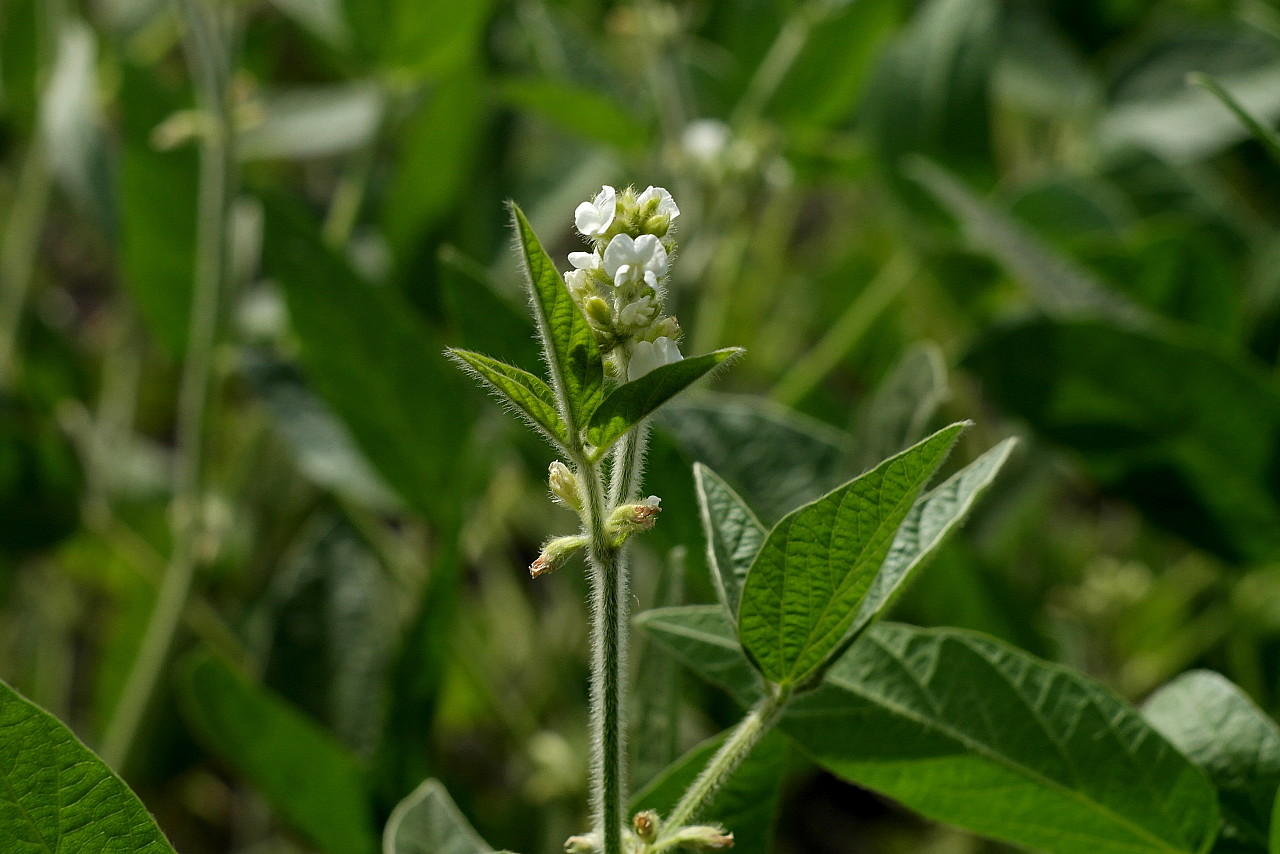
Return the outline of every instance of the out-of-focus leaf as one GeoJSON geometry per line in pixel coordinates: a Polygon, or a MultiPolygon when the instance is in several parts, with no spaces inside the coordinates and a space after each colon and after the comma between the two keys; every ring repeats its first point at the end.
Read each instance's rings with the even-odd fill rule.
{"type": "Polygon", "coordinates": [[[1263,561],[1280,556],[1280,393],[1260,372],[1195,345],[1092,321],[1031,320],[1011,325],[983,337],[966,360],[983,381],[986,391],[1005,409],[1028,420],[1046,438],[1079,451],[1093,474],[1105,487],[1135,502],[1152,521],[1232,561],[1263,561]]]}
{"type": "Polygon", "coordinates": [[[946,170],[929,161],[915,160],[909,166],[910,174],[933,194],[940,204],[963,225],[972,243],[989,254],[1026,286],[1031,297],[1042,310],[1056,316],[1098,316],[1114,318],[1137,324],[1147,322],[1147,314],[1122,297],[1110,291],[1090,273],[1048,248],[1035,236],[1008,216],[972,193],[964,184],[946,170]]]}
{"type": "Polygon", "coordinates": [[[1143,706],[1143,714],[1158,731],[1207,774],[1218,790],[1223,820],[1223,839],[1241,843],[1260,851],[1267,848],[1273,806],[1280,789],[1280,728],[1236,686],[1218,674],[1207,671],[1194,671],[1184,674],[1152,695],[1143,706]]]}
{"type": "Polygon", "coordinates": [[[182,670],[187,712],[196,731],[221,760],[237,770],[259,790],[283,818],[327,854],[372,854],[377,848],[364,774],[352,755],[315,724],[259,686],[251,684],[222,661],[208,654],[195,654],[182,670]]]}
{"type": "Polygon", "coordinates": [[[396,612],[398,592],[368,547],[345,522],[321,516],[308,526],[290,557],[272,578],[263,615],[270,637],[264,665],[264,682],[305,712],[328,725],[348,747],[363,758],[373,755],[384,716],[388,676],[398,622],[388,617],[396,612]]]}
{"type": "Polygon", "coordinates": [[[351,34],[343,15],[342,0],[271,0],[272,4],[285,14],[293,18],[300,24],[325,41],[336,46],[344,46],[349,42],[351,34]]]}
{"type": "Polygon", "coordinates": [[[996,73],[996,84],[1001,102],[1015,105],[1017,110],[1053,120],[1083,115],[1101,100],[1101,85],[1079,51],[1079,47],[1061,32],[1047,5],[1014,3],[1003,5],[1001,53],[996,73]]]}
{"type": "Polygon", "coordinates": [[[1207,26],[1181,31],[1142,47],[1143,54],[1132,60],[1116,84],[1114,102],[1097,127],[1098,143],[1106,151],[1114,152],[1125,147],[1142,147],[1173,163],[1198,162],[1249,136],[1249,131],[1214,95],[1188,84],[1186,76],[1194,71],[1211,74],[1245,113],[1268,125],[1280,117],[1280,49],[1262,34],[1248,30],[1207,26]]]}
{"type": "Polygon", "coordinates": [[[120,160],[120,279],[150,330],[173,358],[185,352],[194,266],[198,175],[197,154],[194,146],[183,146],[171,151],[159,152],[152,146],[152,131],[182,102],[161,86],[149,70],[126,61],[120,63],[121,79],[120,103],[123,129],[123,145],[120,160]]]}
{"type": "Polygon", "coordinates": [[[965,425],[955,423],[827,495],[786,515],[770,532],[752,565],[743,588],[738,618],[739,639],[766,679],[783,686],[801,683],[825,665],[842,642],[895,539],[895,535],[926,483],[949,453],[965,425]]]}
{"type": "Polygon", "coordinates": [[[742,589],[751,566],[768,533],[742,498],[711,469],[699,463],[694,463],[694,478],[707,550],[708,565],[720,600],[730,620],[736,622],[742,589]]]}
{"type": "MultiPolygon", "coordinates": [[[[1076,854],[1084,850],[1114,854],[1204,852],[1215,837],[1219,819],[1214,791],[1206,777],[1130,708],[1103,687],[1074,672],[1041,661],[991,638],[959,630],[927,630],[880,622],[872,626],[828,671],[819,689],[795,697],[779,726],[821,765],[849,781],[877,790],[930,818],[1052,854],[1076,854]]],[[[715,606],[650,611],[637,621],[704,678],[729,689],[740,703],[749,704],[758,695],[742,654],[733,647],[732,627],[715,606]]]]}
{"type": "Polygon", "coordinates": [[[891,547],[860,607],[850,631],[854,635],[872,621],[883,616],[902,592],[917,569],[938,551],[947,538],[967,517],[977,502],[992,484],[1015,446],[1017,439],[1007,439],[953,475],[940,485],[916,501],[898,529],[891,547]]]}
{"type": "Polygon", "coordinates": [[[557,412],[554,394],[542,379],[523,370],[477,353],[451,348],[447,351],[461,366],[480,380],[502,400],[513,407],[557,448],[566,449],[572,444],[567,429],[557,412]]]}
{"type": "Polygon", "coordinates": [[[475,167],[486,155],[486,129],[490,120],[491,91],[484,76],[478,69],[468,65],[454,71],[433,87],[425,102],[406,120],[398,139],[381,211],[382,222],[397,262],[404,264],[418,251],[425,235],[443,222],[444,218],[473,192],[475,167]]]}
{"type": "Polygon", "coordinates": [[[740,348],[726,348],[703,355],[681,359],[673,363],[662,365],[636,379],[612,390],[591,415],[586,434],[587,440],[597,448],[596,454],[601,454],[630,429],[674,397],[721,365],[745,352],[740,348]]]}
{"type": "Polygon", "coordinates": [[[1269,850],[1269,854],[1280,854],[1280,792],[1278,792],[1273,807],[1271,821],[1271,829],[1269,850]]]}
{"type": "Polygon", "coordinates": [[[322,242],[312,221],[278,203],[268,205],[265,251],[267,268],[283,290],[309,381],[344,421],[368,459],[411,508],[437,521],[453,519],[459,511],[457,493],[466,447],[468,420],[458,416],[463,407],[462,377],[447,367],[432,336],[393,292],[374,288],[352,270],[346,261],[322,242]]]}
{"type": "Polygon", "coordinates": [[[460,3],[424,2],[417,0],[341,0],[358,50],[365,60],[381,66],[397,74],[415,78],[437,75],[450,70],[469,59],[476,50],[491,12],[494,0],[474,0],[460,3]]]}
{"type": "Polygon", "coordinates": [[[37,81],[39,60],[38,53],[41,42],[39,30],[39,3],[35,0],[7,0],[0,8],[0,113],[6,120],[27,127],[34,121],[38,103],[37,81]]]}
{"type": "Polygon", "coordinates": [[[908,154],[924,155],[984,185],[994,173],[990,120],[990,91],[992,71],[998,54],[999,4],[990,0],[929,0],[919,8],[909,26],[882,55],[868,89],[865,106],[867,127],[871,144],[899,190],[911,201],[920,196],[917,190],[901,178],[900,168],[908,154]]]}
{"type": "Polygon", "coordinates": [[[750,496],[766,525],[798,506],[832,488],[838,481],[838,462],[847,450],[848,435],[827,425],[761,398],[707,393],[699,395],[695,401],[674,401],[656,416],[655,421],[667,430],[693,461],[701,462],[716,471],[741,494],[750,496]]]}
{"type": "Polygon", "coordinates": [[[851,2],[819,2],[802,4],[794,14],[805,20],[804,45],[770,102],[767,112],[789,124],[802,125],[833,125],[846,121],[852,114],[871,67],[881,48],[903,16],[904,4],[898,0],[855,0],[851,2]]]}
{"type": "Polygon", "coordinates": [[[122,780],[55,718],[15,692],[5,683],[0,681],[0,782],[0,827],[4,827],[3,851],[98,852],[105,854],[174,854],[149,812],[122,780]]]}
{"type": "Polygon", "coordinates": [[[262,351],[250,350],[244,355],[243,370],[250,383],[261,397],[300,470],[317,485],[353,499],[361,504],[380,510],[397,510],[401,505],[381,478],[374,472],[347,429],[335,416],[307,387],[303,377],[295,366],[278,360],[262,351]]]}
{"type": "Polygon", "coordinates": [[[354,82],[322,87],[290,89],[267,93],[254,107],[262,113],[259,119],[240,132],[235,147],[236,153],[242,160],[295,159],[332,156],[354,150],[368,144],[378,131],[384,108],[382,90],[374,83],[354,82]]]}
{"type": "Polygon", "coordinates": [[[642,149],[649,144],[651,133],[642,122],[611,99],[598,91],[579,87],[569,83],[547,79],[506,78],[498,83],[498,94],[511,106],[542,117],[559,127],[590,140],[628,150],[642,149]]]}
{"type": "Polygon", "coordinates": [[[879,386],[859,412],[856,420],[848,468],[852,475],[864,472],[919,440],[940,406],[950,395],[943,356],[935,345],[927,344],[910,349],[879,386]]]}
{"type": "Polygon", "coordinates": [[[96,219],[109,235],[114,229],[114,211],[113,185],[103,139],[98,101],[96,68],[97,40],[91,27],[80,19],[68,18],[58,35],[56,60],[42,93],[40,119],[42,139],[50,169],[73,200],[96,219]]]}
{"type": "MultiPolygon", "coordinates": [[[[739,854],[768,854],[772,849],[772,838],[789,749],[786,737],[774,729],[760,741],[733,775],[694,819],[724,826],[734,837],[733,851],[739,854]]],[[[664,816],[674,807],[724,741],[728,733],[722,733],[695,747],[666,769],[632,799],[630,812],[652,809],[664,816]]]]}
{"type": "Polygon", "coordinates": [[[0,554],[23,554],[49,547],[74,533],[80,519],[79,502],[83,477],[77,456],[49,413],[23,395],[0,392],[0,554]]]}
{"type": "Polygon", "coordinates": [[[576,436],[586,431],[591,418],[603,400],[604,372],[601,352],[585,315],[574,300],[561,276],[519,207],[512,203],[511,210],[540,337],[544,343],[553,387],[561,401],[570,434],[576,436]]]}
{"type": "Polygon", "coordinates": [[[1046,242],[1068,252],[1081,241],[1107,238],[1118,239],[1133,225],[1134,215],[1119,190],[1110,184],[1100,180],[1068,175],[1049,175],[1020,186],[1008,199],[1008,212],[1046,242]]]}
{"type": "Polygon", "coordinates": [[[1202,73],[1194,73],[1188,77],[1188,82],[1213,94],[1231,111],[1260,143],[1267,149],[1276,160],[1280,162],[1280,136],[1274,129],[1267,127],[1213,77],[1202,73]]]}
{"type": "Polygon", "coordinates": [[[467,821],[438,780],[428,778],[394,808],[384,831],[382,854],[490,854],[494,850],[483,841],[467,821]]]}

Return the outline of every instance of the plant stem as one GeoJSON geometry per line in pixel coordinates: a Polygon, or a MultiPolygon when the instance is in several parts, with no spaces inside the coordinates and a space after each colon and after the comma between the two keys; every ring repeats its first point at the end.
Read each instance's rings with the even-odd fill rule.
{"type": "Polygon", "coordinates": [[[762,738],[778,722],[791,697],[788,689],[774,689],[760,701],[735,729],[663,822],[663,831],[654,847],[660,849],[663,839],[688,824],[708,805],[713,797],[739,767],[762,738]]]}
{"type": "Polygon", "coordinates": [[[592,636],[590,718],[592,743],[591,780],[593,827],[603,840],[602,854],[622,854],[624,809],[627,798],[625,767],[626,710],[625,705],[627,626],[627,574],[622,552],[611,540],[607,530],[609,511],[599,464],[588,463],[584,458],[578,461],[579,475],[584,481],[586,497],[586,519],[589,539],[588,558],[591,571],[591,604],[592,636]]]}
{"type": "Polygon", "coordinates": [[[185,24],[184,43],[200,106],[214,120],[201,145],[198,227],[193,293],[186,354],[179,389],[173,481],[173,547],[150,620],[121,697],[103,738],[102,757],[111,765],[119,769],[128,758],[168,656],[187,604],[199,557],[201,541],[199,513],[205,418],[210,389],[221,297],[228,270],[228,224],[234,184],[231,108],[227,94],[228,60],[215,9],[204,7],[199,0],[175,0],[185,24]]]}
{"type": "Polygon", "coordinates": [[[52,190],[52,179],[46,167],[44,156],[38,141],[33,141],[25,154],[12,200],[0,249],[0,388],[8,387],[15,381],[18,361],[17,346],[23,310],[31,285],[38,244],[52,190]]]}

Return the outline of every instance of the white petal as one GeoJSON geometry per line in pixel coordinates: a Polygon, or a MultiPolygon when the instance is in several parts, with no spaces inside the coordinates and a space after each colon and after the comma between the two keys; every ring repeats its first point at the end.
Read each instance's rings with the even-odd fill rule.
{"type": "Polygon", "coordinates": [[[660,364],[671,364],[680,361],[683,357],[675,341],[665,336],[656,339],[654,343],[657,358],[660,364]]]}
{"type": "Polygon", "coordinates": [[[680,215],[679,209],[670,193],[665,188],[650,186],[638,197],[638,203],[643,206],[655,198],[659,200],[656,210],[657,214],[666,216],[673,221],[680,215]]]}
{"type": "Polygon", "coordinates": [[[571,252],[568,256],[569,261],[577,270],[590,270],[600,267],[601,260],[598,254],[594,252],[571,252]]]}
{"type": "Polygon", "coordinates": [[[602,227],[598,209],[589,202],[582,202],[575,210],[575,226],[580,233],[585,236],[594,236],[602,232],[608,226],[602,227]]]}
{"type": "Polygon", "coordinates": [[[634,344],[628,365],[628,381],[633,381],[655,369],[659,365],[653,342],[641,341],[634,344]]]}
{"type": "Polygon", "coordinates": [[[645,259],[637,254],[635,241],[628,234],[619,234],[614,236],[605,250],[603,258],[604,269],[610,277],[615,277],[619,268],[624,265],[643,264],[645,259]]]}

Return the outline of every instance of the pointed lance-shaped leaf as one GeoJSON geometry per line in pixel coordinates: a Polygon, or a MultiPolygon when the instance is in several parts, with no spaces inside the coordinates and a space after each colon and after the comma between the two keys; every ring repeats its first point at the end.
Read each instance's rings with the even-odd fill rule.
{"type": "Polygon", "coordinates": [[[462,349],[450,348],[446,352],[461,367],[471,373],[502,400],[510,405],[559,449],[567,452],[571,442],[567,429],[557,411],[554,394],[544,381],[529,372],[483,355],[462,349]]]}
{"type": "Polygon", "coordinates": [[[618,439],[634,426],[686,388],[722,364],[744,352],[741,348],[725,348],[704,355],[682,359],[656,368],[640,377],[613,390],[592,415],[587,431],[587,441],[596,447],[595,455],[598,459],[618,439]]]}
{"type": "Polygon", "coordinates": [[[603,399],[604,372],[602,355],[586,317],[570,293],[563,279],[518,206],[510,202],[513,223],[517,234],[536,324],[561,416],[572,436],[580,435],[603,399]]]}
{"type": "Polygon", "coordinates": [[[959,422],[946,428],[833,491],[785,516],[771,531],[750,570],[743,589],[738,621],[740,642],[764,676],[777,684],[796,684],[819,671],[841,644],[893,543],[897,531],[923,489],[967,425],[959,422]]]}
{"type": "Polygon", "coordinates": [[[474,830],[451,799],[443,785],[437,779],[428,779],[402,800],[391,813],[384,831],[382,854],[490,854],[494,851],[474,830]]]}
{"type": "Polygon", "coordinates": [[[708,563],[718,596],[731,621],[736,621],[742,590],[750,568],[767,536],[767,531],[743,499],[715,472],[700,463],[693,466],[695,486],[707,548],[708,563]]]}

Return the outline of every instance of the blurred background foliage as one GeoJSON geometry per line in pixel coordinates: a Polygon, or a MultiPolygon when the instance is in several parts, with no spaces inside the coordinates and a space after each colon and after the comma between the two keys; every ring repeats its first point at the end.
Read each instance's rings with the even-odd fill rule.
{"type": "MultiPolygon", "coordinates": [[[[572,249],[571,210],[605,183],[668,186],[683,209],[671,297],[688,335],[686,352],[743,344],[749,353],[706,394],[661,414],[647,481],[667,511],[639,555],[638,603],[711,602],[688,465],[701,459],[742,490],[767,522],[949,419],[974,419],[960,462],[1007,434],[1027,439],[1012,472],[899,607],[898,619],[979,629],[1091,674],[1133,701],[1193,665],[1221,670],[1274,715],[1280,700],[1280,167],[1228,109],[1185,77],[1207,71],[1268,126],[1280,119],[1280,10],[1265,0],[706,0],[604,3],[593,0],[4,0],[0,16],[0,675],[100,747],[113,724],[172,555],[188,549],[194,581],[152,699],[115,759],[182,852],[370,852],[389,809],[428,773],[440,777],[487,840],[519,852],[555,851],[582,823],[585,769],[585,585],[576,565],[532,584],[524,573],[544,537],[570,524],[545,494],[547,451],[443,362],[442,348],[459,345],[533,368],[537,358],[518,288],[502,200],[516,198],[557,257],[572,249]]],[[[775,834],[778,852],[999,851],[818,773],[792,750],[775,834]]],[[[641,644],[636,655],[637,783],[737,717],[731,702],[641,644]]]]}

